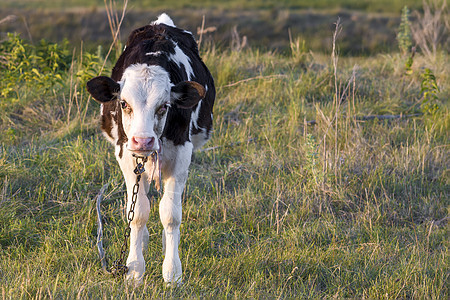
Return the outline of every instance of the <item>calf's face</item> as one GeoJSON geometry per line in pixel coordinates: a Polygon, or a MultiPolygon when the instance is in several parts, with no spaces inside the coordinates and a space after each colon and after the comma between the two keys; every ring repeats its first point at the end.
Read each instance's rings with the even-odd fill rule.
{"type": "Polygon", "coordinates": [[[101,76],[91,79],[87,84],[87,89],[94,99],[101,103],[112,101],[118,101],[121,112],[123,130],[127,137],[126,149],[140,155],[148,155],[153,151],[161,149],[160,141],[166,122],[168,112],[173,105],[181,109],[190,109],[198,103],[205,95],[205,89],[198,83],[191,81],[185,81],[174,85],[170,83],[169,75],[161,66],[149,66],[145,64],[137,64],[129,67],[124,71],[121,81],[117,82],[108,77],[101,76]]]}

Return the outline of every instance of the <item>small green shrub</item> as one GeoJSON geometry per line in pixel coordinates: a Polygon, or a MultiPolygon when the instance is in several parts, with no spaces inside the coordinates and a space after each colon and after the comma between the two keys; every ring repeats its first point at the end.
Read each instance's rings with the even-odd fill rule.
{"type": "Polygon", "coordinates": [[[2,98],[0,105],[3,108],[8,105],[19,101],[22,93],[29,85],[34,92],[40,92],[44,93],[56,84],[63,84],[63,76],[70,66],[71,62],[71,57],[68,50],[68,42],[64,42],[60,44],[49,43],[43,40],[36,45],[29,44],[18,35],[14,34],[8,34],[8,38],[0,44],[0,53],[2,53],[3,59],[0,65],[0,75],[2,79],[0,82],[0,95],[2,98]]]}
{"type": "Polygon", "coordinates": [[[426,68],[424,73],[422,74],[421,91],[423,95],[423,99],[421,105],[421,109],[423,113],[433,115],[437,113],[439,109],[439,105],[437,104],[438,98],[438,94],[440,91],[436,81],[436,78],[432,70],[426,68]]]}

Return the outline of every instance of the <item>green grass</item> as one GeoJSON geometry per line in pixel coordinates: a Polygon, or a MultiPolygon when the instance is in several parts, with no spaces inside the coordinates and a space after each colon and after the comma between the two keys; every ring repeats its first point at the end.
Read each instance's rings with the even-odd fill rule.
{"type": "Polygon", "coordinates": [[[434,62],[417,54],[411,75],[405,75],[404,58],[396,54],[364,58],[350,57],[339,59],[337,81],[342,90],[357,63],[356,76],[336,114],[334,75],[330,57],[318,53],[283,55],[249,49],[240,53],[204,48],[202,56],[216,79],[217,91],[213,136],[205,151],[195,153],[184,197],[180,252],[184,273],[184,285],[179,288],[165,288],[161,277],[162,251],[158,204],[153,203],[148,224],[150,239],[144,284],[136,289],[101,272],[96,245],[96,217],[94,199],[103,183],[110,183],[103,206],[106,217],[106,250],[110,260],[117,257],[124,228],[122,209],[125,191],[122,176],[113,154],[113,148],[104,139],[98,129],[98,106],[86,94],[84,83],[90,72],[98,72],[103,59],[75,54],[69,68],[61,71],[62,83],[58,81],[49,88],[28,80],[21,81],[15,92],[0,100],[4,108],[0,113],[0,288],[3,298],[138,298],[142,299],[159,298],[368,298],[372,299],[415,298],[447,299],[449,295],[449,226],[444,220],[449,214],[448,134],[449,130],[449,58],[445,53],[434,62]],[[354,117],[376,114],[409,114],[421,112],[421,76],[424,67],[432,68],[441,91],[436,100],[440,108],[436,113],[406,119],[359,121],[354,117]],[[304,124],[314,119],[317,125],[304,124]]]}

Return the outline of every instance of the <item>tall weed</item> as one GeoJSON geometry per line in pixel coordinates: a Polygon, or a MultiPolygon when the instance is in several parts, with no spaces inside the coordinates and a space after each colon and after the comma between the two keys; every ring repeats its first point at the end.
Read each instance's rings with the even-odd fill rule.
{"type": "Polygon", "coordinates": [[[410,17],[410,12],[407,6],[405,6],[402,10],[401,17],[401,21],[399,27],[399,29],[397,35],[397,39],[398,45],[402,54],[406,55],[410,52],[412,44],[412,40],[410,17]]]}

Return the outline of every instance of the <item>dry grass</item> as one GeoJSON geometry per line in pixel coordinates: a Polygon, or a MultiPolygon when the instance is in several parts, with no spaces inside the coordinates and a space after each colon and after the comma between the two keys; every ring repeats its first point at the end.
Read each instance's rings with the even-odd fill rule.
{"type": "Polygon", "coordinates": [[[443,39],[448,39],[448,33],[450,28],[448,8],[447,5],[446,0],[423,0],[423,15],[416,11],[415,14],[417,21],[412,23],[411,30],[413,37],[416,43],[424,53],[427,56],[434,61],[440,46],[449,42],[443,39]]]}

